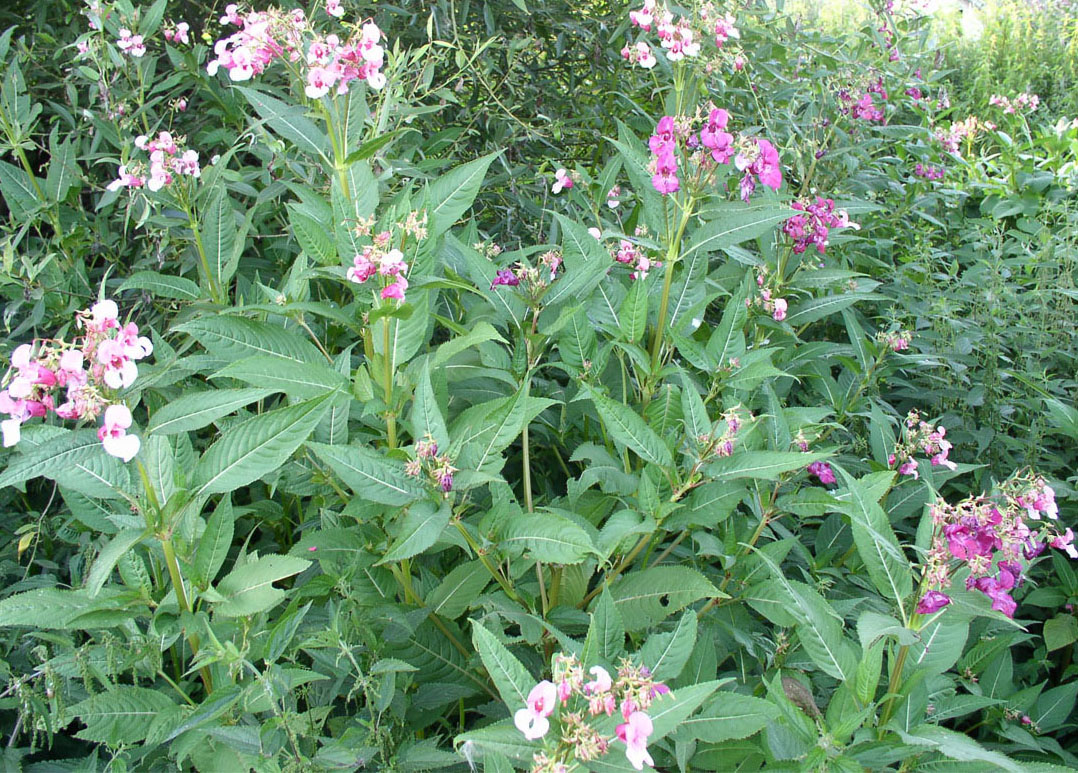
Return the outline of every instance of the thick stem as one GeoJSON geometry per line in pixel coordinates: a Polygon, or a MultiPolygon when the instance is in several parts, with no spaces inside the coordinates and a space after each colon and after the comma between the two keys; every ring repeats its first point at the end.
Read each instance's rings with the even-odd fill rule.
{"type": "Polygon", "coordinates": [[[458,530],[462,535],[469,546],[477,556],[491,575],[498,583],[509,598],[518,603],[522,603],[520,598],[506,578],[502,576],[502,574],[492,563],[489,558],[480,548],[462,523],[458,520],[454,522],[458,530]]]}
{"type": "Polygon", "coordinates": [[[222,292],[211,270],[198,224],[188,204],[185,208],[194,237],[196,249],[199,256],[202,267],[205,274],[212,299],[217,303],[224,303],[222,292]]]}
{"type": "Polygon", "coordinates": [[[894,663],[888,686],[889,697],[880,717],[878,737],[882,738],[885,733],[884,727],[890,719],[898,699],[897,692],[901,683],[902,674],[909,650],[909,645],[901,645],[894,663]]]}
{"type": "MultiPolygon", "coordinates": [[[[160,539],[165,558],[166,564],[176,596],[178,606],[182,612],[191,612],[191,607],[186,592],[176,555],[170,538],[161,536],[160,539]]],[[[207,666],[203,666],[200,670],[201,677],[208,694],[213,691],[212,677],[207,666]]],[[[201,644],[198,635],[193,632],[188,634],[187,639],[192,651],[192,656],[197,656],[201,644]]]]}
{"type": "Polygon", "coordinates": [[[694,199],[690,196],[686,201],[681,220],[678,227],[669,244],[667,252],[663,286],[657,323],[653,338],[651,357],[651,369],[653,373],[657,370],[660,359],[668,309],[670,292],[672,283],[673,271],[679,256],[681,240],[693,211],[694,199]]]}
{"type": "Polygon", "coordinates": [[[386,408],[387,445],[391,449],[397,448],[396,426],[395,415],[392,408],[394,365],[393,358],[390,352],[391,338],[391,319],[387,316],[382,318],[383,330],[383,375],[384,397],[386,408]]]}

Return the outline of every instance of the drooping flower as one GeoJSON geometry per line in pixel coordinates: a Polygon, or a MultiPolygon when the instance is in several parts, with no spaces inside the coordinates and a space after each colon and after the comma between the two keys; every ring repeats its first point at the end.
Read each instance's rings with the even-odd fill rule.
{"type": "Polygon", "coordinates": [[[529,740],[535,740],[546,735],[549,729],[549,722],[548,718],[553,712],[557,703],[557,689],[553,682],[544,680],[535,685],[529,693],[526,707],[518,710],[514,715],[514,724],[524,735],[529,740]]]}
{"type": "Polygon", "coordinates": [[[617,726],[616,731],[617,737],[626,744],[626,757],[632,766],[638,771],[643,770],[644,763],[654,767],[654,762],[647,749],[647,740],[653,731],[653,724],[651,718],[645,713],[641,711],[632,711],[627,718],[626,722],[617,726]]]}
{"type": "Polygon", "coordinates": [[[930,590],[925,593],[921,598],[916,608],[917,613],[923,615],[928,615],[933,614],[951,603],[950,597],[940,591],[930,590]]]}
{"type": "Polygon", "coordinates": [[[573,180],[565,168],[558,168],[555,173],[555,179],[551,189],[552,194],[558,194],[563,190],[570,190],[573,186],[573,180]]]}
{"type": "Polygon", "coordinates": [[[821,461],[817,461],[809,464],[807,468],[808,473],[817,477],[821,484],[828,485],[837,483],[833,470],[829,464],[821,461]]]}
{"type": "Polygon", "coordinates": [[[132,418],[129,408],[121,404],[114,404],[107,408],[104,415],[104,423],[97,433],[106,453],[119,458],[124,462],[128,462],[139,452],[140,442],[138,436],[126,434],[126,430],[131,426],[132,418]]]}

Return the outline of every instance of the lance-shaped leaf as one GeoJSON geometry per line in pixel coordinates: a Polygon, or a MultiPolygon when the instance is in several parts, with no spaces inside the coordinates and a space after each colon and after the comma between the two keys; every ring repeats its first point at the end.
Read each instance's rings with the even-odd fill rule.
{"type": "Polygon", "coordinates": [[[591,620],[583,649],[582,662],[591,663],[600,660],[613,664],[624,650],[625,626],[621,615],[608,588],[604,587],[591,612],[591,620]]]}
{"type": "Polygon", "coordinates": [[[693,602],[703,598],[725,598],[726,594],[719,591],[709,580],[696,570],[681,566],[660,566],[629,574],[611,587],[610,592],[618,611],[623,618],[626,630],[631,632],[641,630],[654,625],[693,602]]]}
{"type": "Polygon", "coordinates": [[[92,598],[98,595],[119,559],[141,541],[146,535],[146,529],[131,528],[123,530],[116,534],[99,553],[92,566],[86,582],[86,588],[88,595],[92,598]]]}
{"type": "Polygon", "coordinates": [[[216,442],[207,449],[197,464],[192,477],[199,496],[208,494],[229,492],[256,480],[280,467],[307,438],[331,405],[328,394],[315,399],[271,411],[229,427],[216,442]]]}
{"type": "Polygon", "coordinates": [[[717,459],[707,466],[708,474],[717,480],[730,480],[747,478],[765,480],[776,480],[781,474],[800,469],[815,461],[830,457],[828,453],[812,452],[808,453],[780,451],[747,451],[737,452],[730,456],[717,459]]]}
{"type": "Polygon", "coordinates": [[[411,422],[414,439],[418,441],[428,437],[432,438],[440,449],[449,449],[449,437],[444,418],[435,395],[430,376],[430,365],[428,360],[424,364],[417,381],[411,414],[411,422]]]}
{"type": "Polygon", "coordinates": [[[555,564],[576,564],[584,561],[587,556],[599,554],[587,532],[580,526],[570,520],[552,512],[520,514],[508,521],[501,544],[509,549],[522,545],[532,559],[555,564]]]}
{"type": "Polygon", "coordinates": [[[473,643],[502,700],[512,712],[526,706],[528,694],[537,682],[519,661],[492,633],[476,622],[472,621],[473,643]]]}
{"type": "Polygon", "coordinates": [[[775,705],[764,699],[732,692],[720,692],[711,703],[698,714],[683,721],[679,729],[679,734],[683,734],[687,737],[713,743],[749,737],[768,725],[779,716],[779,710],[775,705]]]}
{"type": "Polygon", "coordinates": [[[268,609],[284,599],[287,594],[283,590],[273,587],[272,583],[295,575],[307,568],[311,562],[296,557],[283,555],[268,555],[247,563],[233,570],[221,580],[216,589],[225,599],[213,605],[215,614],[224,617],[249,616],[268,609]]]}
{"type": "Polygon", "coordinates": [[[302,363],[265,355],[255,355],[232,363],[211,376],[211,379],[231,378],[270,390],[283,392],[291,397],[305,399],[316,397],[332,391],[347,391],[348,379],[333,368],[321,363],[302,363]]]}
{"type": "Polygon", "coordinates": [[[594,237],[588,232],[586,227],[558,213],[554,214],[562,230],[562,241],[564,264],[564,270],[554,282],[543,298],[544,305],[549,307],[566,300],[584,300],[607,273],[612,263],[610,255],[594,237]]]}
{"type": "Polygon", "coordinates": [[[423,552],[435,544],[448,524],[453,511],[448,500],[443,500],[439,505],[428,501],[420,502],[410,507],[400,522],[396,538],[379,564],[383,564],[410,558],[423,552]]]}
{"type": "Polygon", "coordinates": [[[149,270],[137,272],[128,277],[119,288],[120,292],[132,289],[138,289],[145,290],[157,297],[179,300],[198,300],[201,296],[198,285],[190,279],[163,274],[149,270]]]}
{"type": "Polygon", "coordinates": [[[420,481],[407,475],[403,464],[397,460],[393,460],[366,446],[341,446],[310,442],[306,445],[340,477],[344,483],[362,498],[386,505],[407,505],[423,497],[426,492],[420,481]]]}
{"type": "Polygon", "coordinates": [[[713,217],[705,224],[693,232],[682,255],[682,260],[689,260],[698,252],[709,254],[761,236],[769,232],[779,223],[798,213],[794,209],[770,203],[756,203],[746,204],[731,202],[703,213],[713,217]]]}
{"type": "Polygon", "coordinates": [[[585,387],[608,431],[615,441],[627,447],[647,462],[664,467],[669,467],[673,461],[670,450],[660,436],[629,406],[609,399],[589,386],[585,387]]]}
{"type": "Polygon", "coordinates": [[[175,330],[192,336],[212,354],[223,359],[233,361],[255,355],[266,355],[302,362],[315,362],[324,361],[324,357],[316,348],[297,333],[269,323],[238,316],[217,316],[197,319],[177,326],[175,330]]]}
{"type": "Polygon", "coordinates": [[[93,498],[120,498],[120,491],[130,488],[130,473],[120,460],[105,453],[95,430],[87,429],[63,433],[44,442],[38,447],[11,461],[8,467],[0,476],[0,489],[19,484],[36,477],[45,477],[93,498]]]}
{"type": "Polygon", "coordinates": [[[70,707],[68,711],[69,716],[77,718],[86,726],[75,735],[81,739],[109,745],[113,747],[138,743],[146,738],[155,720],[164,712],[175,708],[175,704],[162,692],[148,688],[125,685],[116,685],[109,691],[99,693],[70,707]]]}
{"type": "Polygon", "coordinates": [[[282,138],[293,143],[301,150],[326,160],[329,143],[327,136],[306,115],[306,111],[300,106],[286,103],[252,88],[234,86],[244,96],[267,125],[282,138]]]}
{"type": "Polygon", "coordinates": [[[433,182],[428,189],[428,197],[430,204],[428,211],[430,224],[428,238],[434,238],[448,230],[472,205],[490,165],[500,153],[500,150],[454,168],[433,182]]]}
{"type": "Polygon", "coordinates": [[[211,423],[271,394],[275,390],[258,388],[210,390],[187,393],[170,402],[152,414],[147,432],[162,435],[181,433],[199,429],[211,423]]]}

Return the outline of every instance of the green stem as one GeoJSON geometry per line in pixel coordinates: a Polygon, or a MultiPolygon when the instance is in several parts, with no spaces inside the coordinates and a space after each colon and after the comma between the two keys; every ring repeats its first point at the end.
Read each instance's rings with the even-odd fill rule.
{"type": "Polygon", "coordinates": [[[525,425],[522,431],[522,454],[523,458],[522,465],[524,494],[526,511],[529,513],[533,513],[533,504],[532,485],[530,467],[529,430],[528,425],[525,425]]]}
{"type": "Polygon", "coordinates": [[[549,605],[544,575],[542,561],[536,561],[535,565],[535,569],[538,581],[542,612],[542,617],[546,620],[549,610],[549,605]]]}
{"type": "Polygon", "coordinates": [[[386,409],[387,443],[390,450],[397,448],[396,425],[395,416],[392,405],[394,365],[392,356],[390,352],[391,338],[390,328],[391,322],[391,317],[385,316],[382,318],[383,328],[383,375],[384,397],[386,409]]]}
{"type": "Polygon", "coordinates": [[[678,259],[681,240],[693,211],[694,198],[690,195],[684,207],[682,217],[676,232],[670,242],[667,251],[663,286],[657,323],[653,338],[651,357],[651,369],[653,373],[657,370],[662,348],[664,334],[674,267],[678,259]]]}
{"type": "Polygon", "coordinates": [[[211,296],[215,303],[224,304],[222,292],[211,270],[198,224],[189,203],[184,200],[184,209],[188,217],[189,223],[193,233],[196,249],[204,272],[206,276],[211,296]]]}
{"type": "MultiPolygon", "coordinates": [[[[177,604],[182,612],[191,612],[191,607],[185,589],[180,569],[170,537],[159,535],[168,571],[176,594],[177,604]]],[[[211,693],[213,689],[212,677],[207,666],[203,666],[199,671],[207,693],[211,693]]],[[[190,632],[187,637],[193,656],[197,656],[201,641],[196,633],[190,632]]]]}
{"type": "Polygon", "coordinates": [[[902,645],[895,660],[889,682],[888,689],[889,697],[880,717],[878,738],[882,738],[885,733],[884,727],[891,717],[899,696],[897,692],[900,686],[902,674],[909,650],[909,645],[902,645]]]}
{"type": "Polygon", "coordinates": [[[519,604],[522,604],[522,601],[511,585],[498,569],[492,563],[487,555],[483,552],[462,523],[458,520],[454,521],[458,530],[462,535],[471,549],[477,556],[481,562],[495,580],[501,587],[508,597],[519,604]]]}

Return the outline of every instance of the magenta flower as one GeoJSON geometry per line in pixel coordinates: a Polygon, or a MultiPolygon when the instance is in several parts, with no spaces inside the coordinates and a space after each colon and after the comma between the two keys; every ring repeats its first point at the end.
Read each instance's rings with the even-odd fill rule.
{"type": "Polygon", "coordinates": [[[535,740],[543,737],[548,732],[550,724],[548,718],[553,712],[557,702],[557,688],[551,681],[543,680],[533,687],[528,696],[526,707],[518,710],[514,715],[514,724],[524,735],[529,740],[535,740]]]}
{"type": "Polygon", "coordinates": [[[934,590],[930,590],[923,595],[916,608],[917,614],[926,615],[933,614],[951,603],[951,599],[945,594],[939,591],[934,590]]]}
{"type": "Polygon", "coordinates": [[[381,298],[384,300],[392,299],[404,302],[405,298],[405,293],[408,287],[408,281],[403,275],[399,275],[394,282],[384,287],[381,293],[381,298]]]}
{"type": "Polygon", "coordinates": [[[519,279],[511,269],[500,269],[491,284],[491,291],[497,286],[519,286],[519,279]]]}
{"type": "Polygon", "coordinates": [[[131,426],[132,417],[128,408],[120,403],[107,407],[104,416],[104,425],[98,430],[98,436],[101,441],[105,451],[112,456],[120,458],[124,463],[128,462],[138,453],[140,446],[140,439],[136,436],[126,434],[126,430],[131,426]]]}
{"type": "Polygon", "coordinates": [[[814,462],[808,465],[807,470],[809,474],[817,477],[822,484],[828,485],[836,483],[836,478],[830,464],[823,462],[814,462]]]}
{"type": "Polygon", "coordinates": [[[558,168],[555,173],[555,180],[550,191],[555,195],[559,193],[563,190],[568,190],[572,188],[574,183],[571,177],[565,168],[558,168]]]}

